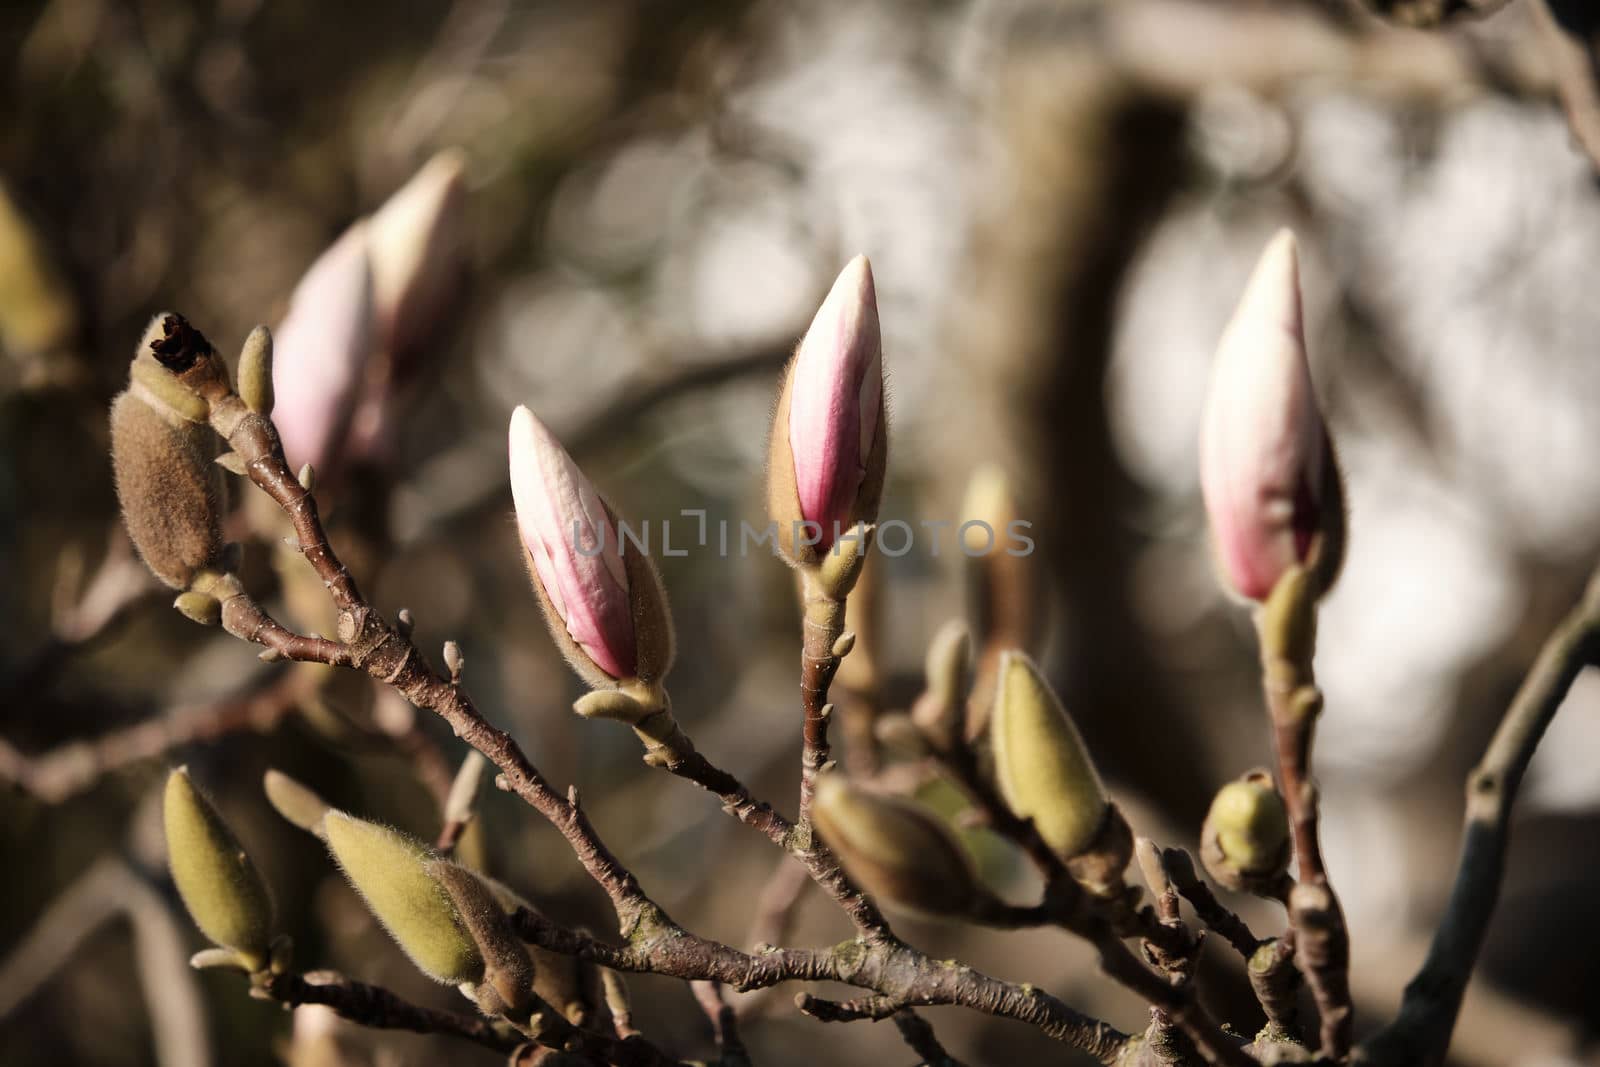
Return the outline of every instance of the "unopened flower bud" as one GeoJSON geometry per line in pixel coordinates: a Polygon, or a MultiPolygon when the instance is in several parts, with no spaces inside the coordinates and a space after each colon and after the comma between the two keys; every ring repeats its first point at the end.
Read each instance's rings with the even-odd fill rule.
{"type": "Polygon", "coordinates": [[[271,937],[272,907],[266,885],[228,826],[205,797],[195,787],[183,767],[169,774],[164,794],[163,819],[172,876],[191,918],[203,933],[216,944],[234,950],[252,970],[266,966],[271,937]]]}
{"type": "Polygon", "coordinates": [[[1300,563],[1315,573],[1321,592],[1331,587],[1343,557],[1345,518],[1340,476],[1313,387],[1306,354],[1295,239],[1284,229],[1268,244],[1217,347],[1202,424],[1200,467],[1202,489],[1218,561],[1225,584],[1239,597],[1263,601],[1289,566],[1300,563]]]}
{"type": "Polygon", "coordinates": [[[986,464],[976,469],[970,477],[960,512],[962,545],[968,608],[979,658],[975,666],[965,736],[971,741],[983,736],[993,704],[1000,654],[1007,649],[1027,651],[1035,647],[1043,621],[1042,579],[1030,550],[1032,546],[1011,479],[999,465],[986,464]]]}
{"type": "Polygon", "coordinates": [[[976,879],[970,859],[942,822],[917,804],[898,798],[868,792],[846,782],[840,774],[824,774],[817,779],[812,814],[817,830],[853,878],[871,894],[889,903],[924,914],[956,916],[968,913],[984,893],[976,879]]]}
{"type": "Polygon", "coordinates": [[[111,444],[115,480],[123,517],[132,541],[150,570],[171,589],[187,589],[197,571],[217,566],[223,551],[220,520],[227,491],[222,470],[213,462],[218,452],[218,437],[205,423],[208,405],[153,359],[144,343],[132,364],[129,388],[114,399],[110,414],[111,444]]]}
{"type": "Polygon", "coordinates": [[[200,625],[211,626],[218,625],[221,619],[221,605],[217,598],[209,593],[194,591],[182,593],[174,600],[174,607],[187,618],[200,625]]]}
{"type": "Polygon", "coordinates": [[[464,867],[444,860],[435,860],[428,868],[429,874],[445,887],[467,931],[472,938],[484,963],[482,979],[478,984],[478,1003],[481,1008],[495,1014],[520,1011],[527,1006],[534,981],[533,965],[524,943],[516,936],[506,912],[491,889],[482,878],[464,867]],[[494,1002],[488,1000],[488,989],[493,991],[494,1002]]]}
{"type": "Polygon", "coordinates": [[[769,448],[768,512],[777,525],[779,547],[789,562],[810,566],[829,553],[842,531],[875,518],[882,490],[887,454],[887,429],[880,330],[872,271],[865,256],[858,256],[845,266],[820,308],[787,369],[778,402],[769,448]]]}
{"type": "Polygon", "coordinates": [[[1286,807],[1268,772],[1257,769],[1222,787],[1211,804],[1201,832],[1201,860],[1215,881],[1230,889],[1258,892],[1270,891],[1287,870],[1291,849],[1286,807]]]}
{"type": "Polygon", "coordinates": [[[460,151],[451,149],[436,154],[371,216],[368,226],[377,339],[384,351],[406,353],[429,340],[442,313],[459,293],[464,274],[467,247],[465,186],[462,179],[466,161],[460,151]]]}
{"type": "Polygon", "coordinates": [[[447,890],[429,869],[438,857],[424,844],[393,829],[332,810],[322,819],[328,846],[349,881],[402,950],[422,972],[437,981],[453,986],[476,981],[483,976],[484,961],[447,890]]]}
{"type": "Polygon", "coordinates": [[[265,774],[263,781],[264,791],[272,807],[288,822],[320,838],[326,838],[323,823],[324,817],[333,809],[322,797],[298,781],[274,769],[269,769],[265,774]]]}
{"type": "Polygon", "coordinates": [[[594,688],[608,688],[637,681],[649,686],[658,684],[673,662],[674,640],[665,594],[653,563],[642,551],[623,551],[614,514],[561,445],[526,407],[517,407],[510,425],[510,475],[520,534],[530,562],[531,577],[552,634],[572,668],[594,688]]]}
{"type": "Polygon", "coordinates": [[[373,283],[366,224],[360,221],[348,229],[309,269],[295,288],[286,317],[273,332],[272,378],[275,398],[273,416],[287,458],[294,469],[305,463],[330,471],[336,463],[373,341],[373,283]]]}
{"type": "Polygon", "coordinates": [[[1014,815],[1032,820],[1039,835],[1052,850],[1067,860],[1094,846],[1111,810],[1106,792],[1075,725],[1032,661],[1023,653],[1007,652],[1000,659],[996,696],[990,727],[997,783],[1014,815]]]}
{"type": "Polygon", "coordinates": [[[274,405],[273,379],[272,375],[273,341],[270,331],[264,326],[257,325],[248,335],[241,351],[237,374],[238,382],[237,391],[251,411],[270,416],[274,405]]]}

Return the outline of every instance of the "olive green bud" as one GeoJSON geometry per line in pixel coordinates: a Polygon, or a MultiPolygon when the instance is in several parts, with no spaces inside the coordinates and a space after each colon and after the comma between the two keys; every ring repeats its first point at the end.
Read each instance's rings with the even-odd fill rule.
{"type": "Polygon", "coordinates": [[[817,779],[812,814],[816,829],[853,878],[874,897],[909,910],[935,916],[957,916],[970,913],[986,894],[977,881],[970,859],[943,823],[920,806],[902,799],[868,792],[850,784],[840,774],[824,774],[817,779]]]}
{"type": "Polygon", "coordinates": [[[983,737],[993,705],[1000,651],[1006,649],[1029,650],[1035,646],[1044,624],[1043,580],[1027,531],[1032,525],[1023,519],[1013,481],[1001,467],[987,463],[973,471],[961,507],[961,541],[968,608],[979,656],[974,676],[966,733],[969,740],[983,737]]]}
{"type": "Polygon", "coordinates": [[[1319,593],[1314,575],[1299,565],[1292,565],[1279,579],[1266,599],[1257,620],[1264,660],[1285,662],[1300,670],[1309,670],[1315,645],[1316,623],[1316,604],[1319,593]]]}
{"type": "Polygon", "coordinates": [[[252,971],[266,966],[273,912],[267,888],[240,844],[212,805],[193,785],[184,767],[170,773],[165,789],[163,819],[172,876],[185,905],[200,931],[216,944],[235,951],[252,971]]]}
{"type": "Polygon", "coordinates": [[[70,289],[38,233],[4,186],[0,186],[0,348],[16,358],[36,361],[68,346],[77,330],[77,314],[70,289]]]}
{"type": "Polygon", "coordinates": [[[321,839],[325,839],[324,818],[332,809],[318,794],[294,779],[276,770],[268,769],[263,780],[263,787],[270,804],[287,821],[321,839]]]}
{"type": "Polygon", "coordinates": [[[247,336],[242,349],[238,366],[238,393],[250,410],[270,417],[274,403],[274,392],[272,370],[273,340],[266,326],[258,325],[247,336]]]}
{"type": "Polygon", "coordinates": [[[492,1014],[518,1013],[528,1008],[534,980],[533,964],[524,943],[516,936],[506,912],[484,880],[468,869],[444,860],[437,860],[428,865],[428,873],[444,886],[483,961],[483,975],[477,986],[477,1001],[481,1009],[492,1014]]]}
{"type": "Polygon", "coordinates": [[[422,843],[388,827],[331,810],[322,819],[328,847],[347,878],[399,946],[423,973],[444,984],[457,985],[479,981],[485,964],[448,891],[428,869],[438,857],[422,843]]]}
{"type": "Polygon", "coordinates": [[[111,444],[115,481],[124,521],[141,558],[159,579],[173,589],[186,589],[198,570],[215,567],[223,550],[220,522],[226,491],[222,471],[212,462],[217,454],[217,437],[203,422],[193,421],[194,407],[175,406],[141,380],[167,378],[176,399],[187,397],[199,405],[200,418],[204,419],[205,403],[152,361],[113,402],[110,414],[111,444]]]}
{"type": "Polygon", "coordinates": [[[217,598],[209,593],[194,591],[182,593],[174,600],[174,607],[187,618],[200,625],[211,626],[217,625],[221,619],[221,605],[217,598]]]}
{"type": "Polygon", "coordinates": [[[1075,725],[1032,661],[1020,652],[1006,652],[1001,658],[990,731],[995,761],[995,778],[1010,808],[1017,817],[1031,819],[1043,842],[1064,859],[1071,859],[1093,846],[1106,822],[1110,808],[1106,792],[1075,725]]]}
{"type": "Polygon", "coordinates": [[[870,552],[877,526],[859,522],[838,537],[831,550],[824,555],[816,575],[818,586],[832,599],[846,598],[856,586],[870,552]]]}
{"type": "Polygon", "coordinates": [[[1272,892],[1287,870],[1291,849],[1287,809],[1268,772],[1257,769],[1222,787],[1211,804],[1201,832],[1201,860],[1215,881],[1230,889],[1254,892],[1272,892]]]}

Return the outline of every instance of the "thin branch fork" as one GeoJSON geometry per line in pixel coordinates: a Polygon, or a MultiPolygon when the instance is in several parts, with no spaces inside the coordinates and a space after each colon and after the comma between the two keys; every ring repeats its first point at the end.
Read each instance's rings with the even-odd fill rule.
{"type": "Polygon", "coordinates": [[[1397,1018],[1362,1045],[1355,1056],[1358,1062],[1406,1067],[1442,1064],[1470,976],[1498,901],[1509,841],[1511,807],[1537,746],[1583,667],[1600,664],[1600,573],[1592,575],[1582,599],[1553,631],[1515,696],[1477,768],[1469,775],[1462,845],[1454,886],[1424,963],[1406,989],[1397,1018]]]}

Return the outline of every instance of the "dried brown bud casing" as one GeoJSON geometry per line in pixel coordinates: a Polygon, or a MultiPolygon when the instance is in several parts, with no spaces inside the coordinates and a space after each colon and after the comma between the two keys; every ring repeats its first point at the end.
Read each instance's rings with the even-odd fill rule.
{"type": "Polygon", "coordinates": [[[173,589],[186,589],[198,571],[216,566],[223,549],[220,522],[226,490],[221,469],[213,462],[217,452],[217,438],[208,426],[184,418],[137,383],[114,399],[110,415],[112,458],[116,488],[128,533],[145,564],[164,583],[173,589]]]}
{"type": "Polygon", "coordinates": [[[938,916],[968,915],[984,895],[968,856],[941,821],[919,806],[900,798],[871,793],[847,783],[839,774],[825,774],[818,779],[813,809],[816,828],[853,878],[877,898],[915,912],[938,916]]]}

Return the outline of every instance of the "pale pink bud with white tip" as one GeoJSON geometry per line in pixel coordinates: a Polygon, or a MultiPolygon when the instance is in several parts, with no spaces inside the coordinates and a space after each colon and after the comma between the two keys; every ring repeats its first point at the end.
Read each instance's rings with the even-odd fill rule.
{"type": "Polygon", "coordinates": [[[444,310],[458,293],[464,270],[467,246],[465,209],[464,158],[459,150],[449,149],[434,156],[369,218],[375,312],[379,344],[391,352],[408,350],[426,341],[444,310]]]}
{"type": "Polygon", "coordinates": [[[510,476],[519,530],[552,634],[575,670],[595,687],[611,687],[636,679],[649,684],[658,682],[671,665],[673,639],[663,591],[653,566],[640,550],[624,551],[614,514],[555,437],[526,407],[519,406],[512,416],[509,438],[510,476]]]}
{"type": "Polygon", "coordinates": [[[1312,383],[1305,345],[1296,244],[1292,232],[1282,229],[1266,247],[1216,350],[1201,431],[1201,484],[1218,560],[1225,582],[1238,596],[1263,601],[1290,567],[1301,564],[1316,573],[1321,591],[1331,586],[1342,558],[1345,519],[1339,473],[1312,383]]]}
{"type": "Polygon", "coordinates": [[[308,463],[321,470],[337,458],[373,342],[373,278],[365,223],[356,223],[316,260],[294,290],[286,317],[273,333],[273,418],[292,468],[308,463]]]}
{"type": "Polygon", "coordinates": [[[769,452],[769,512],[779,525],[779,543],[790,560],[807,565],[830,550],[842,532],[876,517],[886,463],[886,418],[880,326],[872,271],[866,256],[857,256],[845,266],[816,314],[789,367],[780,397],[769,452]],[[813,537],[795,537],[795,526],[801,522],[814,525],[813,537]]]}

